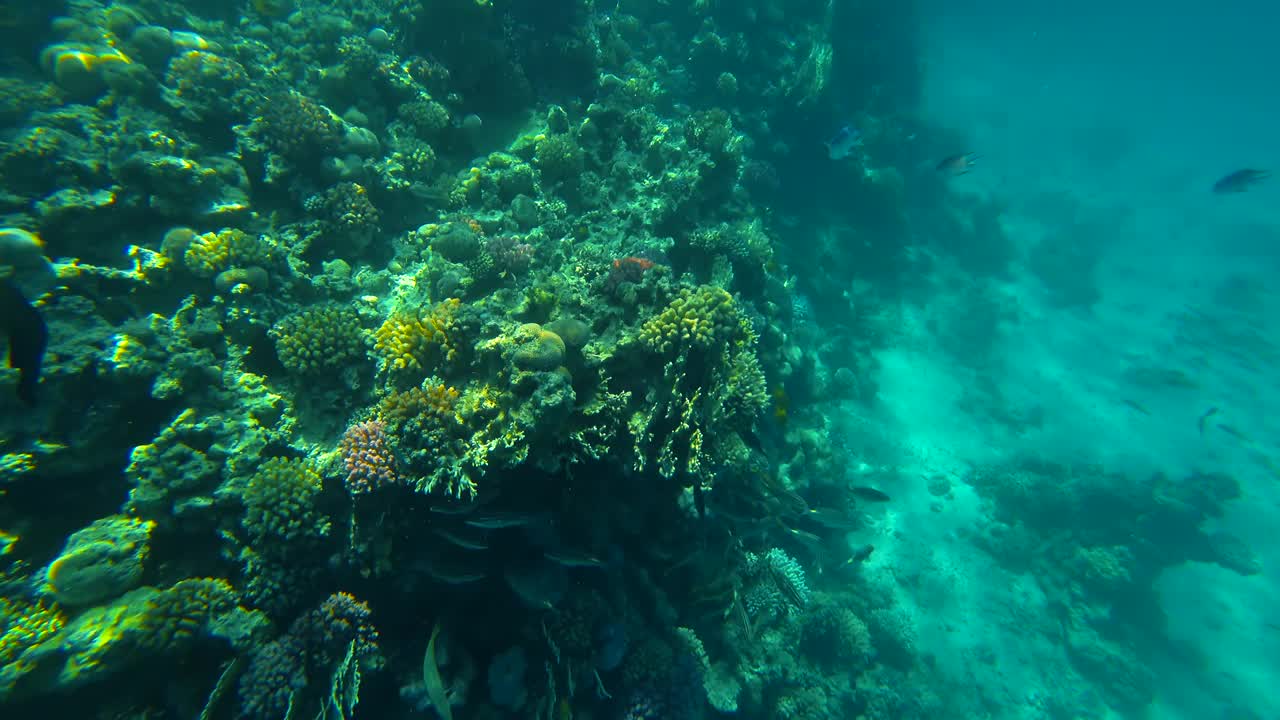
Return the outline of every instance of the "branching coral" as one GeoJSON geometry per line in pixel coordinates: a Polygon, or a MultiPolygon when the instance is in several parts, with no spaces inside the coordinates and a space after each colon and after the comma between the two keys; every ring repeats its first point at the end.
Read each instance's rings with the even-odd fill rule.
{"type": "Polygon", "coordinates": [[[225,270],[232,268],[260,267],[269,265],[273,260],[274,249],[269,241],[257,235],[250,235],[238,229],[227,228],[214,233],[206,233],[192,237],[183,255],[184,264],[193,273],[202,277],[212,277],[225,270]]]}
{"type": "Polygon", "coordinates": [[[340,452],[347,475],[345,483],[348,492],[354,495],[366,494],[386,486],[400,483],[402,478],[398,470],[398,461],[386,434],[386,423],[378,420],[355,423],[346,430],[339,446],[340,452]]]}
{"type": "Polygon", "coordinates": [[[333,374],[364,361],[366,356],[367,339],[359,317],[352,308],[338,305],[326,305],[306,309],[288,316],[276,324],[271,331],[278,357],[287,370],[299,374],[318,375],[333,374]]]}
{"type": "Polygon", "coordinates": [[[640,339],[655,350],[667,355],[686,349],[706,349],[722,347],[749,330],[740,316],[733,297],[722,288],[704,285],[692,290],[685,288],[661,313],[645,322],[640,329],[640,339]]]}
{"type": "Polygon", "coordinates": [[[321,476],[315,467],[307,460],[277,457],[266,460],[249,481],[244,491],[245,513],[242,524],[255,548],[277,557],[289,556],[292,546],[312,543],[329,535],[330,523],[315,505],[316,497],[321,492],[321,476]]]}
{"type": "Polygon", "coordinates": [[[385,370],[394,373],[418,374],[442,362],[452,362],[457,354],[455,317],[461,301],[451,298],[435,305],[425,312],[408,310],[397,311],[387,318],[375,332],[375,348],[378,352],[385,370]]]}

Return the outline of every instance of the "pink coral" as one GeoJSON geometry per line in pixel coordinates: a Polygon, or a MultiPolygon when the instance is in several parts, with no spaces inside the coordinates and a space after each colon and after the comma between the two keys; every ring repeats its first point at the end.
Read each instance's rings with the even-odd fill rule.
{"type": "Polygon", "coordinates": [[[385,433],[385,423],[376,420],[357,423],[348,428],[340,442],[340,451],[347,474],[346,485],[348,491],[353,495],[367,494],[382,486],[401,483],[402,479],[397,469],[397,460],[385,433]]]}

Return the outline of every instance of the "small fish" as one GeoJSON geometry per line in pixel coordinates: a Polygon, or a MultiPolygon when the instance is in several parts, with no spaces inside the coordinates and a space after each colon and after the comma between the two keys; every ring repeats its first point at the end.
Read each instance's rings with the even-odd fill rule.
{"type": "Polygon", "coordinates": [[[803,608],[806,604],[805,598],[800,594],[799,590],[793,582],[785,576],[779,568],[773,563],[767,563],[766,565],[771,579],[780,592],[784,595],[789,603],[797,608],[803,608]]]}
{"type": "Polygon", "coordinates": [[[976,153],[970,152],[967,152],[949,156],[940,161],[936,167],[937,171],[953,177],[966,174],[973,168],[980,156],[976,153]]]}
{"type": "Polygon", "coordinates": [[[478,551],[487,550],[489,546],[483,539],[466,537],[448,530],[437,528],[432,532],[439,537],[460,548],[467,550],[478,551]]]}
{"type": "Polygon", "coordinates": [[[485,529],[499,529],[524,526],[532,524],[540,520],[541,516],[535,514],[519,513],[494,513],[466,520],[466,524],[473,527],[485,529]]]}
{"type": "Polygon", "coordinates": [[[1127,398],[1122,400],[1123,404],[1146,416],[1150,416],[1151,412],[1140,404],[1133,400],[1127,398]]]}
{"type": "Polygon", "coordinates": [[[1217,427],[1221,430],[1241,441],[1249,444],[1251,441],[1243,432],[1230,425],[1223,423],[1218,423],[1217,427]]]}
{"type": "Polygon", "coordinates": [[[545,551],[543,557],[564,567],[578,567],[601,568],[607,566],[604,561],[594,556],[571,549],[562,549],[554,551],[545,551]]]}
{"type": "Polygon", "coordinates": [[[469,571],[459,568],[449,568],[432,565],[427,567],[427,574],[434,580],[447,585],[465,585],[482,580],[487,577],[485,573],[469,571]]]}
{"type": "Polygon", "coordinates": [[[1217,194],[1231,194],[1245,192],[1255,185],[1269,179],[1271,175],[1269,171],[1245,168],[1232,172],[1224,176],[1214,183],[1212,191],[1217,194]]]}
{"type": "Polygon", "coordinates": [[[865,486],[856,486],[851,488],[851,492],[855,497],[872,502],[887,502],[891,500],[890,496],[883,492],[877,489],[865,486]]]}
{"type": "Polygon", "coordinates": [[[874,545],[868,544],[855,551],[846,562],[847,565],[858,564],[868,560],[875,548],[874,545]]]}
{"type": "Polygon", "coordinates": [[[19,370],[19,381],[17,387],[17,396],[25,405],[35,406],[43,358],[48,345],[48,329],[40,312],[32,306],[15,285],[7,279],[0,278],[0,325],[8,345],[8,367],[19,370]]]}
{"type": "Polygon", "coordinates": [[[423,684],[432,706],[443,720],[452,720],[451,704],[438,666],[436,652],[436,642],[441,629],[441,623],[437,621],[432,632],[424,654],[423,671],[423,684]]]}
{"type": "Polygon", "coordinates": [[[1198,419],[1197,424],[1200,436],[1204,437],[1207,421],[1218,412],[1217,406],[1208,408],[1198,419]]]}
{"type": "Polygon", "coordinates": [[[830,139],[825,143],[829,158],[833,160],[840,160],[850,156],[862,142],[862,133],[851,125],[845,125],[830,139]]]}

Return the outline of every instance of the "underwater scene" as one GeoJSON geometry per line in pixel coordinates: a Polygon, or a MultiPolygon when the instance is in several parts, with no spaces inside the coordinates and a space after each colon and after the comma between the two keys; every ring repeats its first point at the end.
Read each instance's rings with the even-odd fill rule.
{"type": "Polygon", "coordinates": [[[0,719],[122,720],[823,720],[1273,720],[1280,717],[1280,418],[1269,415],[1280,359],[1280,97],[1274,92],[1280,10],[1257,0],[1038,3],[1000,0],[8,0],[0,6],[0,719]]]}

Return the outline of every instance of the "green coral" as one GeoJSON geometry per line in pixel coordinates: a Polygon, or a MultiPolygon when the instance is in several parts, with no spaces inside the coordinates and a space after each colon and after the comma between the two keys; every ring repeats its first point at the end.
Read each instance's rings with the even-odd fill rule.
{"type": "Polygon", "coordinates": [[[267,148],[281,156],[297,162],[308,161],[314,162],[338,148],[342,137],[343,122],[327,108],[311,98],[294,91],[287,91],[264,96],[258,107],[259,116],[254,124],[254,130],[267,148]]]}
{"type": "Polygon", "coordinates": [[[183,262],[191,272],[202,277],[212,277],[224,270],[234,267],[266,266],[272,262],[274,248],[270,241],[260,236],[247,234],[239,229],[225,228],[215,233],[205,233],[191,238],[183,254],[183,262]]]}
{"type": "Polygon", "coordinates": [[[584,171],[584,152],[572,135],[565,134],[543,136],[536,142],[534,157],[534,163],[541,173],[544,182],[552,184],[570,180],[579,176],[584,171]]]}
{"type": "Polygon", "coordinates": [[[155,523],[122,516],[113,516],[99,520],[70,536],[62,552],[48,567],[46,575],[49,590],[60,604],[68,607],[87,606],[115,597],[137,586],[141,581],[144,563],[149,553],[149,538],[155,523]]]}
{"type": "Polygon", "coordinates": [[[14,661],[23,651],[44,641],[58,633],[65,623],[65,615],[55,606],[50,606],[43,603],[23,603],[0,597],[0,668],[14,661]]]}
{"type": "Polygon", "coordinates": [[[254,547],[263,552],[277,556],[288,555],[290,545],[308,545],[328,536],[330,529],[329,521],[316,506],[317,497],[322,489],[322,478],[316,467],[306,459],[277,457],[266,460],[248,482],[243,495],[246,508],[242,523],[254,547]]]}
{"type": "Polygon", "coordinates": [[[367,337],[357,313],[350,307],[338,305],[325,305],[305,309],[284,318],[271,329],[270,334],[274,340],[277,356],[287,370],[300,375],[324,375],[333,374],[366,360],[367,337]]]}
{"type": "Polygon", "coordinates": [[[26,647],[15,660],[0,667],[0,700],[52,692],[61,692],[104,680],[112,675],[163,655],[176,653],[188,647],[191,641],[209,633],[211,622],[235,607],[235,595],[226,580],[190,579],[164,590],[147,587],[137,589],[104,606],[91,608],[78,615],[54,634],[47,632],[59,623],[38,611],[27,610],[29,619],[44,618],[32,637],[42,637],[34,644],[26,647]]]}

